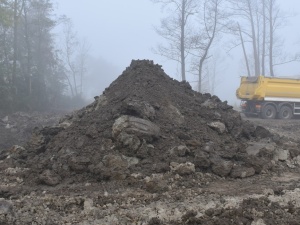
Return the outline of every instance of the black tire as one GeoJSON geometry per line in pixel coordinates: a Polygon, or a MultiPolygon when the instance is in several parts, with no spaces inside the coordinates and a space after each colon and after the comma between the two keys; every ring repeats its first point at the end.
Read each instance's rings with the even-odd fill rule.
{"type": "Polygon", "coordinates": [[[276,117],[276,108],[272,105],[269,104],[269,105],[264,106],[261,113],[261,117],[264,119],[275,119],[276,117]]]}
{"type": "Polygon", "coordinates": [[[292,118],[293,114],[292,109],[290,107],[286,106],[282,106],[279,111],[279,117],[280,119],[284,119],[287,120],[292,118]]]}

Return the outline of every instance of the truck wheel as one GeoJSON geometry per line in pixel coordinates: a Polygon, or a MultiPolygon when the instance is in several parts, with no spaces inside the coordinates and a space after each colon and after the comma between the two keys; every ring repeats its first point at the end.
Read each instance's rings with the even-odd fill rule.
{"type": "Polygon", "coordinates": [[[280,108],[279,114],[279,118],[282,119],[291,119],[293,115],[292,109],[291,108],[287,106],[284,106],[280,108]]]}
{"type": "Polygon", "coordinates": [[[265,106],[264,106],[261,113],[261,117],[264,119],[274,119],[276,116],[276,108],[272,105],[267,105],[265,106]]]}

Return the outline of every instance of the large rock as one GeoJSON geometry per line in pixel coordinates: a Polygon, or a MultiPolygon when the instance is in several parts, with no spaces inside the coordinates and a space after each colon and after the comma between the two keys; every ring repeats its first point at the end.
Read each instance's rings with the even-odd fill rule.
{"type": "Polygon", "coordinates": [[[281,161],[285,161],[288,160],[290,154],[288,150],[277,149],[275,152],[274,159],[274,160],[279,161],[277,160],[281,161]]]}
{"type": "Polygon", "coordinates": [[[141,118],[146,119],[153,120],[155,117],[155,110],[153,106],[148,103],[144,101],[140,101],[135,99],[126,99],[123,103],[123,107],[122,109],[124,114],[129,115],[127,114],[134,115],[135,115],[141,118]]]}
{"type": "Polygon", "coordinates": [[[124,115],[117,119],[113,125],[112,130],[112,135],[115,139],[116,138],[120,135],[121,132],[124,132],[128,134],[132,134],[138,137],[142,138],[146,140],[151,141],[154,139],[159,137],[160,132],[160,128],[155,124],[150,121],[143,119],[135,117],[124,115]]]}
{"type": "Polygon", "coordinates": [[[109,154],[111,155],[108,155],[104,156],[102,161],[104,165],[104,166],[102,169],[101,174],[105,179],[116,180],[123,180],[127,177],[128,173],[128,166],[129,168],[128,160],[123,158],[121,157],[123,156],[109,154]]]}
{"type": "Polygon", "coordinates": [[[226,132],[226,127],[224,123],[217,121],[213,121],[215,122],[208,123],[207,125],[218,132],[220,134],[224,134],[222,133],[226,132]]]}
{"type": "Polygon", "coordinates": [[[118,136],[117,139],[121,145],[129,150],[131,150],[127,152],[135,153],[140,148],[141,144],[141,143],[140,139],[136,136],[132,134],[129,134],[125,132],[121,132],[118,136]]]}
{"type": "Polygon", "coordinates": [[[267,151],[271,153],[275,150],[275,144],[273,143],[256,142],[255,142],[251,142],[247,143],[249,144],[246,149],[246,152],[250,155],[258,155],[263,149],[265,152],[267,151]]]}
{"type": "Polygon", "coordinates": [[[233,162],[232,161],[228,161],[223,159],[219,157],[214,157],[211,159],[212,165],[212,171],[216,174],[223,177],[227,176],[230,173],[233,166],[233,162]]]}

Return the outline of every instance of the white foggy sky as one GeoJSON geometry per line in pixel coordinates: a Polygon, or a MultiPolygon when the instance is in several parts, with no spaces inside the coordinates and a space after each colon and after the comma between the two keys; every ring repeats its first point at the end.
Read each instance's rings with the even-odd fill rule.
{"type": "MultiPolygon", "coordinates": [[[[160,5],[154,4],[149,0],[87,0],[83,1],[75,0],[57,0],[56,11],[57,15],[65,15],[73,20],[74,28],[79,38],[86,38],[91,46],[89,53],[96,58],[102,58],[108,63],[114,66],[115,76],[102,78],[106,81],[106,87],[129,65],[132,59],[151,59],[156,63],[161,64],[168,75],[180,81],[179,66],[175,63],[167,60],[153,53],[150,49],[163,41],[161,37],[156,34],[153,27],[160,25],[160,20],[163,16],[160,5]]],[[[235,91],[239,84],[241,74],[241,55],[239,54],[223,59],[222,71],[218,75],[219,84],[216,89],[216,95],[223,100],[227,100],[232,104],[237,101],[235,95],[235,91]]],[[[278,0],[284,11],[298,14],[290,18],[286,28],[282,30],[281,36],[284,40],[288,50],[296,52],[300,47],[300,0],[278,0]]],[[[278,75],[287,76],[296,75],[300,75],[300,62],[286,65],[276,69],[278,75]]],[[[195,78],[189,77],[188,81],[195,80],[195,78]]],[[[99,83],[101,79],[101,74],[99,74],[99,83]]],[[[240,48],[235,52],[240,53],[240,48]]],[[[98,90],[100,94],[104,90],[98,90]]]]}

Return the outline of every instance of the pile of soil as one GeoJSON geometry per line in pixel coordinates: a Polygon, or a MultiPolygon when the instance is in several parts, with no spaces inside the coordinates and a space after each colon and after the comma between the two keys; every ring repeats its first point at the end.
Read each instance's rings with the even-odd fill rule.
{"type": "Polygon", "coordinates": [[[0,223],[13,224],[30,224],[34,220],[36,224],[249,224],[253,225],[270,224],[294,224],[299,221],[300,203],[299,174],[300,156],[299,143],[283,139],[264,128],[242,120],[239,113],[235,111],[225,102],[220,101],[218,97],[195,92],[187,82],[179,82],[166,75],[161,67],[148,60],[133,60],[130,66],[90,105],[62,119],[58,125],[35,131],[30,140],[24,147],[17,146],[0,154],[0,199],[0,223]]]}
{"type": "Polygon", "coordinates": [[[55,185],[75,175],[79,181],[93,179],[100,180],[126,180],[130,174],[142,173],[146,175],[171,171],[175,171],[181,175],[188,175],[198,171],[212,172],[220,176],[247,177],[271,168],[271,157],[267,154],[249,156],[246,152],[246,143],[245,139],[265,137],[271,137],[270,133],[261,127],[255,127],[242,121],[240,115],[225,102],[221,102],[218,97],[195,92],[187,82],[179,82],[166,75],[160,66],[146,60],[132,61],[130,66],[93,103],[61,121],[59,126],[46,128],[34,134],[31,141],[25,146],[26,150],[14,151],[13,156],[15,166],[19,166],[31,168],[30,176],[35,182],[55,185]]]}

